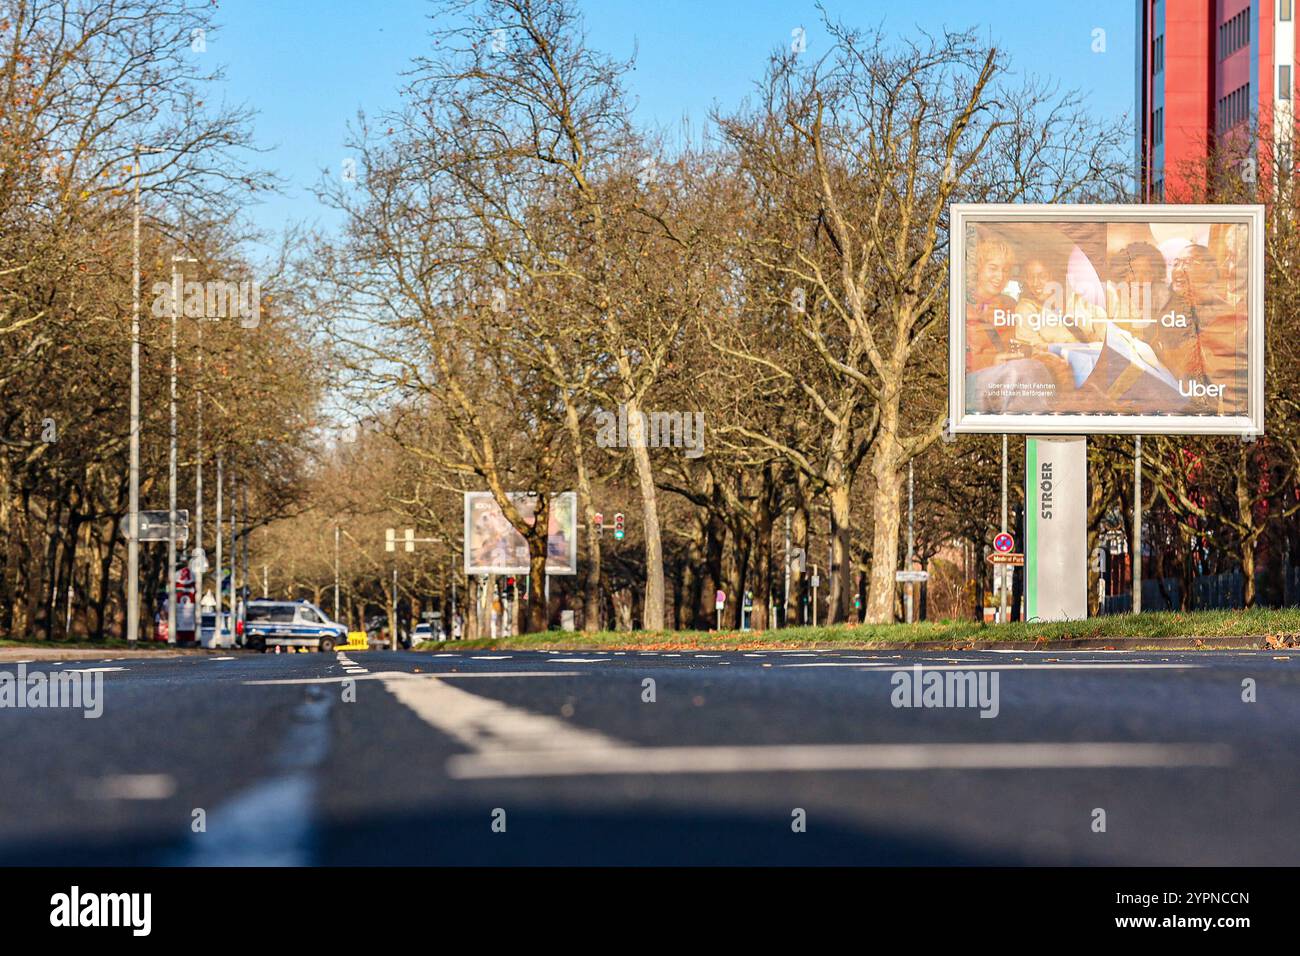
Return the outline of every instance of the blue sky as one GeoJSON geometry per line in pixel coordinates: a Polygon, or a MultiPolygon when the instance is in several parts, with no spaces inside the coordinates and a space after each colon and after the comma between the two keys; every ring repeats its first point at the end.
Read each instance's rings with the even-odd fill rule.
{"type": "MultiPolygon", "coordinates": [[[[308,191],[324,168],[337,175],[343,160],[347,125],[361,109],[373,117],[397,105],[402,70],[428,47],[430,5],[424,0],[222,0],[218,10],[219,33],[208,37],[206,55],[228,73],[218,94],[230,102],[247,104],[260,112],[254,125],[257,143],[272,150],[262,160],[287,180],[283,195],[268,198],[250,214],[257,227],[276,233],[293,221],[329,225],[333,220],[308,191]]],[[[788,44],[794,27],[807,30],[807,53],[813,57],[828,47],[815,3],[802,0],[584,0],[590,43],[617,57],[637,54],[637,67],[627,80],[642,124],[674,131],[685,117],[700,123],[714,104],[733,107],[749,93],[774,47],[788,44]]],[[[973,27],[1005,48],[1016,71],[1058,80],[1063,87],[1084,90],[1097,116],[1118,117],[1133,110],[1134,0],[1098,0],[1082,6],[1053,0],[1010,0],[979,4],[964,0],[931,0],[921,4],[882,0],[824,0],[830,15],[857,26],[882,25],[891,33],[973,27]],[[1093,53],[1095,29],[1105,30],[1105,53],[1093,53]]]]}

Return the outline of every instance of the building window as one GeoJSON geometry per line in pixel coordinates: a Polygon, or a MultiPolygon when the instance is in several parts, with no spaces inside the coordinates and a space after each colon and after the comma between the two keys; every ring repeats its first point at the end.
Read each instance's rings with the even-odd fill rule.
{"type": "Polygon", "coordinates": [[[1158,108],[1152,114],[1152,142],[1153,146],[1160,146],[1163,142],[1163,108],[1158,108]]]}
{"type": "Polygon", "coordinates": [[[1156,181],[1152,184],[1151,193],[1151,198],[1153,202],[1164,202],[1164,183],[1162,179],[1156,181]]]}
{"type": "Polygon", "coordinates": [[[1153,66],[1153,74],[1158,74],[1162,72],[1164,60],[1164,35],[1156,38],[1153,44],[1152,62],[1153,66]]]}
{"type": "Polygon", "coordinates": [[[1247,83],[1217,101],[1216,127],[1220,133],[1231,128],[1250,117],[1250,84],[1247,83]]]}
{"type": "Polygon", "coordinates": [[[1281,65],[1278,71],[1278,97],[1282,100],[1291,100],[1291,69],[1290,65],[1281,65]]]}
{"type": "Polygon", "coordinates": [[[1279,20],[1284,21],[1290,21],[1292,18],[1292,0],[1279,0],[1279,20]]]}
{"type": "Polygon", "coordinates": [[[1221,61],[1250,43],[1250,12],[1249,7],[1218,27],[1218,57],[1221,61]]]}

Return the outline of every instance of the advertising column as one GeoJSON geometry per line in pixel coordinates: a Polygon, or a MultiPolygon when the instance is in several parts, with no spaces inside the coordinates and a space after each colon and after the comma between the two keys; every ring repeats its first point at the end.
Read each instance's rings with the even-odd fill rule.
{"type": "Polygon", "coordinates": [[[1026,619],[1043,621],[1083,619],[1087,617],[1087,447],[1086,438],[1081,437],[1031,437],[1026,439],[1026,502],[1025,581],[1026,619]]]}

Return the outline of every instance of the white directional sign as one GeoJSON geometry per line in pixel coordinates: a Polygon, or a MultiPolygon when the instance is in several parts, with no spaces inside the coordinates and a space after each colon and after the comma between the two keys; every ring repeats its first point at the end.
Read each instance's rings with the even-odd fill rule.
{"type": "Polygon", "coordinates": [[[923,570],[900,570],[895,573],[896,582],[903,583],[919,583],[928,581],[928,572],[923,570]]]}
{"type": "MultiPolygon", "coordinates": [[[[139,511],[139,541],[166,541],[168,537],[169,511],[139,511]]],[[[189,521],[189,510],[182,509],[175,512],[175,536],[178,541],[188,539],[189,521]]],[[[121,526],[123,535],[129,535],[129,515],[123,521],[121,526]]]]}

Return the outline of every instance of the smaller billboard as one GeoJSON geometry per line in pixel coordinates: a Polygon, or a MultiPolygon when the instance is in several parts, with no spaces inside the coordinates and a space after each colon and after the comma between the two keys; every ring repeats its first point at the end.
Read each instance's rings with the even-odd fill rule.
{"type": "MultiPolygon", "coordinates": [[[[530,571],[527,543],[509,521],[491,492],[465,492],[464,499],[464,568],[466,574],[526,574],[530,571]]],[[[554,575],[573,575],[577,573],[577,521],[576,492],[565,492],[552,496],[549,508],[547,573],[554,575]]],[[[537,496],[522,492],[511,492],[508,497],[524,519],[532,522],[536,507],[537,496]]]]}

